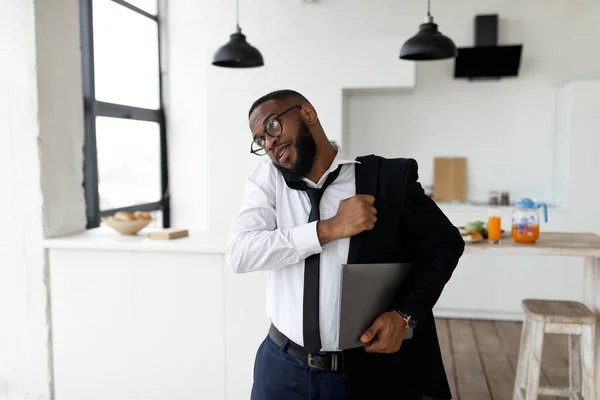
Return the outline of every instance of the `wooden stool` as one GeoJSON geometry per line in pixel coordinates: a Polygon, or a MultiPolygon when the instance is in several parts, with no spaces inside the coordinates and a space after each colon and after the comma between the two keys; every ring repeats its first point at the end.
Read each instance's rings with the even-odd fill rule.
{"type": "Polygon", "coordinates": [[[523,324],[513,396],[513,400],[524,399],[524,400],[537,399],[537,395],[559,396],[568,397],[574,399],[597,400],[595,369],[595,331],[596,315],[580,302],[527,299],[522,302],[522,307],[526,314],[526,319],[523,324]],[[549,387],[539,387],[543,342],[545,333],[569,334],[569,378],[570,384],[569,388],[549,387]]]}

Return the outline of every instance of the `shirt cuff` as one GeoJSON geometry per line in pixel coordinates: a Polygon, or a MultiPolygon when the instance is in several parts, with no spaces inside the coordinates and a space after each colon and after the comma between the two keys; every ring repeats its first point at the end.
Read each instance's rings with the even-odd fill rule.
{"type": "Polygon", "coordinates": [[[319,240],[317,232],[317,222],[319,221],[315,221],[302,225],[293,228],[292,234],[292,238],[294,245],[298,251],[303,252],[314,254],[320,253],[322,251],[322,247],[319,240]]]}

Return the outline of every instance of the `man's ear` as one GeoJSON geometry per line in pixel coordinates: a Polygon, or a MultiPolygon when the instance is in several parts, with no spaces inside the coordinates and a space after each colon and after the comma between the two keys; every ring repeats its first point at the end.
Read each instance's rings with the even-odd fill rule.
{"type": "Polygon", "coordinates": [[[315,109],[311,104],[307,103],[305,103],[302,107],[300,114],[302,117],[306,124],[310,126],[315,124],[318,123],[318,117],[317,113],[315,109]]]}

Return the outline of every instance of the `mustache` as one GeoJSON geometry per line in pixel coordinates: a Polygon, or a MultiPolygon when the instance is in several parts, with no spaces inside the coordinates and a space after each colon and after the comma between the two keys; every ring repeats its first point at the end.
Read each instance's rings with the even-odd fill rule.
{"type": "Polygon", "coordinates": [[[283,146],[290,144],[293,144],[293,139],[292,141],[291,139],[284,142],[283,142],[271,147],[271,148],[267,150],[267,154],[268,153],[275,150],[280,147],[283,146]]]}

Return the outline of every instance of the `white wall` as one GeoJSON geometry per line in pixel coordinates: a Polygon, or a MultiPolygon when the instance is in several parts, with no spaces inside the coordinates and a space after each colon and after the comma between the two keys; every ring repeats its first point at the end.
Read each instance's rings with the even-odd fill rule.
{"type": "MultiPolygon", "coordinates": [[[[452,60],[417,64],[416,84],[413,90],[352,91],[346,95],[346,110],[328,109],[332,93],[313,94],[327,131],[334,135],[342,128],[345,148],[354,155],[374,152],[389,156],[411,156],[420,162],[422,183],[431,184],[433,157],[437,155],[468,156],[469,198],[485,201],[490,190],[510,190],[513,198],[528,196],[551,203],[565,200],[555,193],[553,167],[558,89],[571,80],[600,77],[600,58],[593,50],[600,28],[592,22],[600,17],[600,6],[594,2],[551,1],[485,1],[463,0],[450,2],[433,1],[432,11],[441,31],[452,37],[459,46],[471,46],[473,42],[473,17],[479,13],[499,13],[499,43],[524,43],[521,74],[518,78],[491,82],[465,82],[452,79],[452,60]],[[527,155],[514,162],[514,148],[527,148],[527,155]],[[345,126],[338,126],[338,114],[345,111],[345,126]]],[[[234,26],[234,2],[212,2],[176,0],[170,2],[168,17],[169,28],[170,142],[174,224],[207,230],[222,236],[226,234],[242,195],[244,179],[257,160],[248,153],[247,108],[257,96],[280,86],[304,87],[317,86],[324,92],[330,75],[325,57],[338,51],[336,39],[412,36],[423,19],[425,2],[383,0],[378,2],[329,0],[307,5],[300,0],[241,2],[241,26],[249,41],[262,51],[267,65],[287,63],[289,80],[277,76],[271,85],[263,81],[263,69],[244,71],[218,70],[210,65],[210,58],[217,47],[225,43],[234,26]],[[305,58],[301,44],[318,40],[305,58]],[[253,88],[244,91],[234,86],[240,82],[253,88]]],[[[406,63],[396,58],[402,41],[389,55],[401,69],[406,63]]]]}
{"type": "Polygon", "coordinates": [[[33,11],[33,1],[11,0],[7,4],[3,3],[0,19],[0,179],[3,189],[0,198],[0,290],[0,397],[24,399],[27,392],[34,398],[49,399],[49,376],[48,365],[46,302],[44,286],[44,254],[41,246],[37,245],[42,236],[40,175],[36,141],[38,132],[35,66],[35,23],[33,11]]]}
{"type": "Polygon", "coordinates": [[[78,232],[84,229],[86,225],[84,192],[82,187],[83,177],[83,153],[84,135],[80,40],[79,5],[69,0],[44,0],[35,2],[36,28],[36,63],[40,133],[37,142],[41,168],[41,187],[43,195],[43,227],[45,236],[50,237],[78,232]]]}
{"type": "Polygon", "coordinates": [[[467,200],[486,203],[491,191],[509,191],[512,201],[522,197],[530,197],[553,204],[553,142],[556,88],[544,82],[527,82],[527,77],[491,83],[466,83],[452,80],[452,66],[445,62],[436,65],[432,64],[419,69],[418,85],[415,94],[386,93],[351,94],[347,100],[349,114],[345,145],[351,155],[374,153],[389,157],[412,157],[418,161],[421,181],[426,186],[433,185],[434,157],[467,157],[467,200]]]}
{"type": "Polygon", "coordinates": [[[47,287],[48,282],[46,256],[41,243],[44,237],[77,231],[85,227],[84,205],[81,179],[83,131],[80,78],[78,2],[41,0],[35,2],[24,0],[3,0],[0,12],[0,183],[2,190],[0,197],[0,320],[0,398],[45,400],[52,397],[52,385],[50,316],[47,287]]]}

